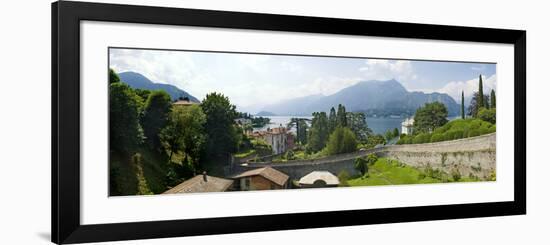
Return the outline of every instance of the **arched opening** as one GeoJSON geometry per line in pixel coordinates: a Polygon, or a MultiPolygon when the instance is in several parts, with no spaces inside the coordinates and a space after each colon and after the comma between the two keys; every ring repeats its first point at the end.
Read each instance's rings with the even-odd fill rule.
{"type": "Polygon", "coordinates": [[[327,184],[326,183],[324,180],[319,179],[315,181],[312,186],[313,187],[317,188],[322,187],[326,187],[327,184]]]}

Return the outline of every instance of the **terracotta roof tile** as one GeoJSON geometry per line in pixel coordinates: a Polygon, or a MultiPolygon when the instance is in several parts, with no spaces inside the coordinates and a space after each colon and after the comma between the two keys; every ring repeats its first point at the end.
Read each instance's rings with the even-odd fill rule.
{"type": "Polygon", "coordinates": [[[163,193],[164,194],[188,193],[211,192],[222,192],[227,190],[233,184],[233,180],[215,177],[206,175],[206,180],[208,181],[204,181],[202,173],[200,174],[186,181],[185,181],[163,193]]]}
{"type": "Polygon", "coordinates": [[[235,176],[232,178],[238,179],[238,178],[254,176],[258,175],[263,177],[283,187],[289,178],[289,176],[281,172],[270,167],[264,167],[262,168],[255,169],[247,171],[246,171],[235,176]]]}

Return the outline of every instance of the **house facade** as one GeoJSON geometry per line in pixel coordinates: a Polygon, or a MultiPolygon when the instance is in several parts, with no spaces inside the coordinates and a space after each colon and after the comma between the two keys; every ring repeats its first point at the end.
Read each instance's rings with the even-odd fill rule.
{"type": "Polygon", "coordinates": [[[289,176],[281,172],[270,167],[264,167],[257,169],[249,170],[232,177],[235,181],[234,189],[243,191],[256,190],[264,190],[287,189],[288,185],[289,176]]]}
{"type": "Polygon", "coordinates": [[[268,144],[271,145],[273,153],[276,154],[280,154],[286,152],[287,148],[287,132],[286,128],[282,127],[278,127],[276,128],[268,129],[265,139],[268,144]]]}
{"type": "Polygon", "coordinates": [[[402,127],[401,133],[403,134],[410,135],[413,133],[414,118],[408,118],[403,121],[401,125],[402,127]]]}
{"type": "Polygon", "coordinates": [[[288,130],[284,127],[280,126],[275,128],[269,128],[265,131],[252,132],[251,136],[257,138],[264,140],[267,144],[271,146],[272,152],[274,154],[280,154],[284,153],[288,150],[292,149],[294,146],[294,135],[288,130]]]}

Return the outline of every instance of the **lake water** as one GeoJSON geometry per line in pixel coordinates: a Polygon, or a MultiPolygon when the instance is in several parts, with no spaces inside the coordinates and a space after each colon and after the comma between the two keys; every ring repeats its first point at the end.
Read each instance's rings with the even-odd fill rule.
{"type": "MultiPolygon", "coordinates": [[[[406,118],[385,118],[367,117],[367,122],[368,126],[372,129],[374,133],[379,134],[383,134],[388,130],[392,130],[397,127],[401,132],[401,124],[406,118]]],[[[291,118],[296,117],[297,116],[267,116],[271,120],[269,124],[261,128],[254,128],[254,131],[262,131],[268,128],[272,128],[280,126],[280,125],[285,126],[289,123],[291,118]]],[[[303,116],[298,118],[303,118],[312,119],[312,116],[303,116]]],[[[295,131],[295,128],[292,128],[291,131],[295,131]]]]}
{"type": "MultiPolygon", "coordinates": [[[[277,127],[282,126],[286,127],[289,122],[290,122],[291,118],[303,118],[310,119],[310,120],[314,117],[310,116],[299,116],[301,117],[293,116],[263,116],[269,118],[270,118],[270,123],[261,128],[254,128],[253,132],[254,131],[264,131],[268,129],[266,128],[273,128],[277,127]]],[[[295,132],[296,128],[294,126],[291,130],[291,132],[295,132]]],[[[308,126],[311,126],[309,121],[306,121],[307,124],[308,122],[308,126]]]]}

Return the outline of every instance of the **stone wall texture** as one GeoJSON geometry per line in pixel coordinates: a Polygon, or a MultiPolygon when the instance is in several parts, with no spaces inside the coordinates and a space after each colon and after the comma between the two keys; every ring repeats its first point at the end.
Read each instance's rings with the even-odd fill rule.
{"type": "Polygon", "coordinates": [[[484,179],[488,178],[491,172],[496,170],[496,133],[486,135],[458,140],[434,143],[413,145],[398,145],[385,147],[384,150],[377,153],[379,156],[397,160],[414,167],[423,168],[430,167],[434,169],[439,169],[449,173],[453,171],[458,171],[463,176],[468,176],[472,175],[484,179]]]}
{"type": "Polygon", "coordinates": [[[496,168],[496,133],[481,136],[450,141],[422,144],[398,145],[386,146],[368,150],[336,155],[312,160],[294,160],[283,163],[261,162],[257,162],[238,165],[234,165],[231,172],[236,173],[260,167],[270,166],[290,176],[290,178],[296,180],[313,171],[317,171],[321,170],[328,171],[336,175],[343,171],[345,171],[352,175],[358,174],[354,167],[354,162],[355,158],[365,156],[369,154],[374,153],[381,157],[386,157],[392,159],[398,160],[408,165],[421,168],[430,167],[434,169],[439,169],[449,173],[454,170],[458,171],[464,176],[473,175],[482,178],[487,178],[496,168]]]}

